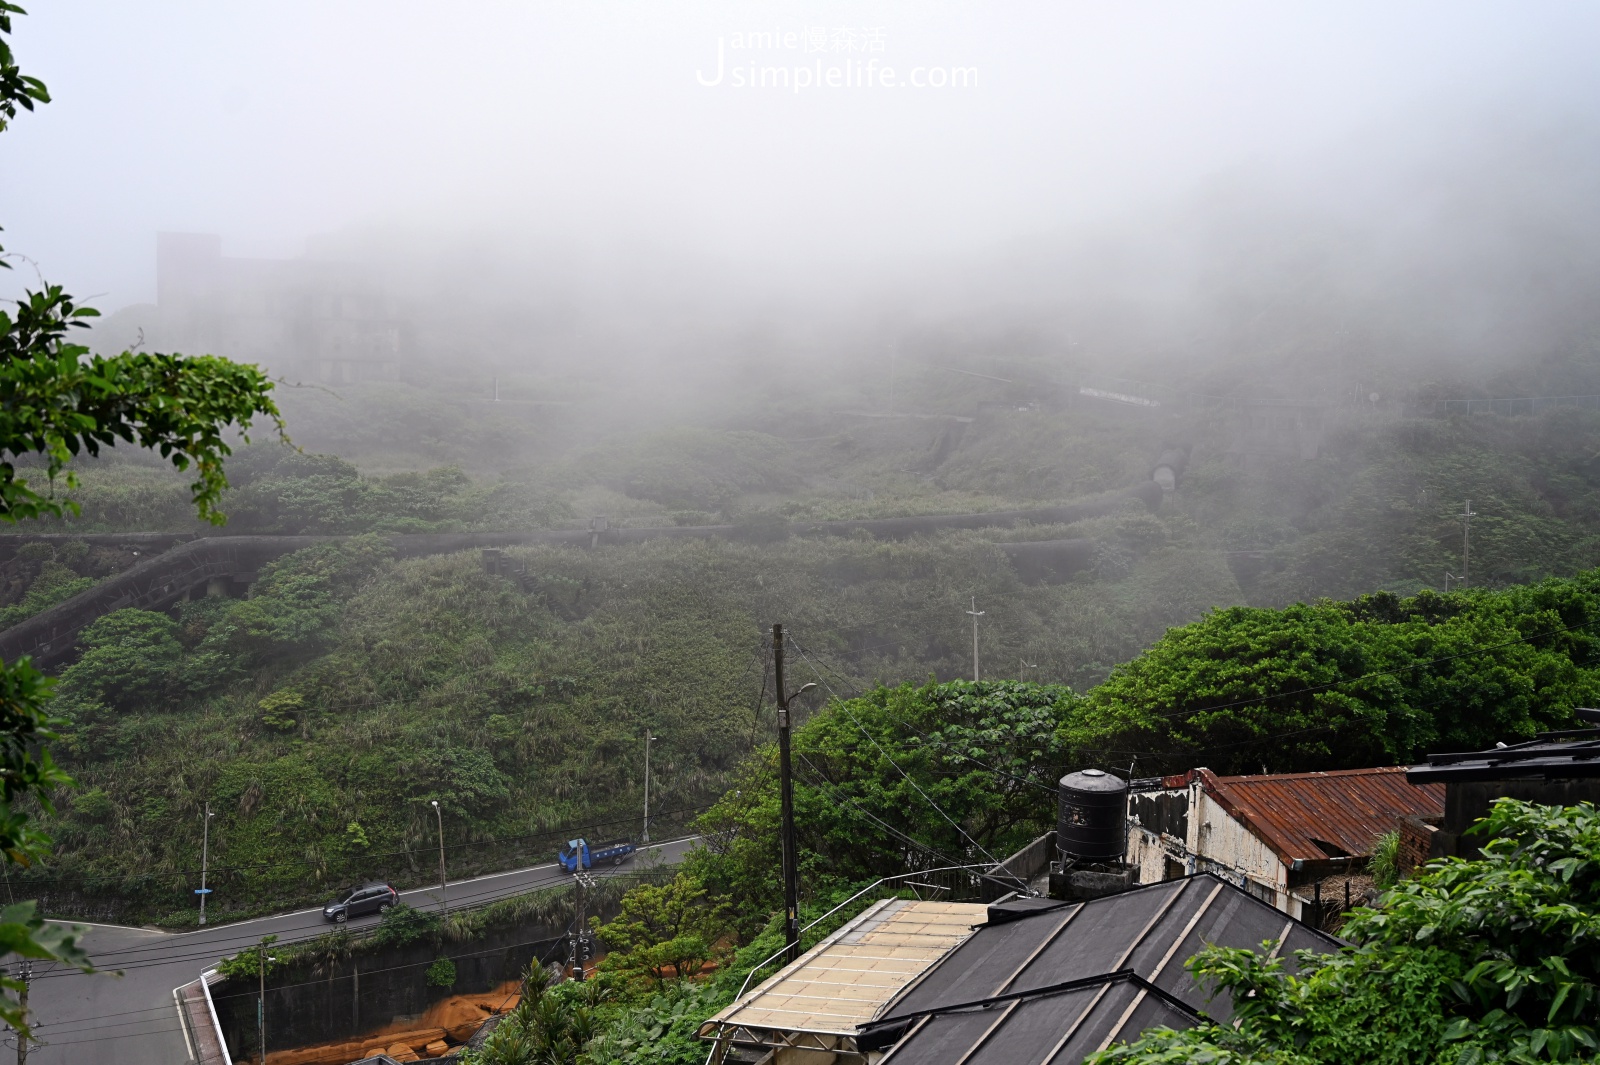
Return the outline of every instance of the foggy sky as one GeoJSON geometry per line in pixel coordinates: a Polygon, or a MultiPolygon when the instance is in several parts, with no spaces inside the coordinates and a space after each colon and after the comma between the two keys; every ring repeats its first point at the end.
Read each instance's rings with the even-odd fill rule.
{"type": "MultiPolygon", "coordinates": [[[[20,65],[47,82],[56,100],[0,137],[0,218],[7,248],[39,260],[47,276],[109,309],[154,298],[154,233],[173,229],[222,233],[227,254],[293,256],[318,232],[384,233],[383,255],[431,254],[447,239],[493,260],[560,263],[596,284],[658,292],[666,303],[699,285],[743,294],[756,304],[775,293],[910,292],[934,262],[951,290],[1042,276],[1142,287],[1185,289],[1184,255],[1235,255],[1259,276],[1291,252],[1279,238],[1251,245],[1261,214],[1340,243],[1343,221],[1360,230],[1342,251],[1415,281],[1419,254],[1442,284],[1498,285],[1504,249],[1490,235],[1429,261],[1416,247],[1488,210],[1521,219],[1592,200],[1600,84],[1592,59],[1600,9],[1589,3],[821,4],[287,2],[278,4],[37,0],[13,36],[20,65]],[[858,81],[870,61],[874,85],[737,88],[732,68],[781,67],[791,81],[836,65],[858,81]],[[960,68],[973,87],[903,86],[916,68],[960,68]],[[751,33],[770,33],[777,48],[737,48],[751,33]],[[1143,264],[1119,282],[1116,263],[1131,257],[1143,264]],[[722,39],[724,82],[714,81],[722,39]]],[[[1583,265],[1595,258],[1584,222],[1573,236],[1538,216],[1530,223],[1583,265]]],[[[1471,312],[1477,300],[1444,299],[1439,313],[1471,312]]]]}

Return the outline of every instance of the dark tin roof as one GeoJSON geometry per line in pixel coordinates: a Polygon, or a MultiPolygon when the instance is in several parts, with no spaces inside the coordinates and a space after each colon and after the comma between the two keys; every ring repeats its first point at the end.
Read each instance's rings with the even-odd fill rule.
{"type": "Polygon", "coordinates": [[[908,989],[857,1040],[862,1048],[898,1043],[883,1065],[976,1065],[981,1062],[1073,1065],[1091,1052],[1155,1026],[1189,1027],[1202,1011],[1219,1021],[1231,1016],[1231,1002],[1198,986],[1183,963],[1206,944],[1256,948],[1271,939],[1292,970],[1294,950],[1335,951],[1340,941],[1311,929],[1213,874],[1202,874],[983,926],[908,989]]]}
{"type": "Polygon", "coordinates": [[[1429,754],[1425,764],[1414,766],[1407,772],[1407,779],[1413,783],[1444,783],[1528,778],[1565,779],[1600,776],[1600,729],[1588,728],[1544,733],[1529,741],[1477,752],[1429,754]]]}

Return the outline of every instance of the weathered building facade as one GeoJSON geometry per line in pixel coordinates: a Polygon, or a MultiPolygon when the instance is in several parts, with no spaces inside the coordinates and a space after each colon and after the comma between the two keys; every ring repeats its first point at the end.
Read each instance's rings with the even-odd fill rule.
{"type": "Polygon", "coordinates": [[[266,366],[274,372],[334,383],[395,377],[402,354],[401,328],[380,285],[370,272],[356,264],[309,257],[280,260],[224,257],[219,236],[212,234],[160,233],[157,242],[157,299],[160,327],[155,341],[162,347],[197,353],[213,353],[266,366]]]}
{"type": "Polygon", "coordinates": [[[1436,820],[1443,815],[1444,790],[1441,785],[1413,785],[1406,780],[1406,766],[1315,773],[1221,777],[1202,767],[1185,774],[1136,782],[1129,796],[1127,827],[1127,862],[1136,869],[1136,882],[1148,884],[1204,872],[1222,877],[1290,915],[1300,917],[1307,901],[1296,889],[1322,877],[1363,867],[1376,838],[1409,817],[1436,820]]]}

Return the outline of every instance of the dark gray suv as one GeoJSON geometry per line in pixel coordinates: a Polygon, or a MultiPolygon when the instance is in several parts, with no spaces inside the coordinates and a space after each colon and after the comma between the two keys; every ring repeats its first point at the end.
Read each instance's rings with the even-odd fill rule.
{"type": "Polygon", "coordinates": [[[340,924],[351,918],[372,914],[382,914],[398,902],[398,893],[391,885],[381,882],[371,882],[341,892],[339,897],[325,906],[323,912],[326,919],[340,924]]]}

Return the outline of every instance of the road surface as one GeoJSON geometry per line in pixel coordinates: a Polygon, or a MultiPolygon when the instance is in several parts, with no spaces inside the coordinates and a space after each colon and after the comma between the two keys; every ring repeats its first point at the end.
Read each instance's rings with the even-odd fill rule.
{"type": "MultiPolygon", "coordinates": [[[[29,1049],[29,1065],[181,1065],[189,1059],[172,990],[191,981],[223,957],[258,943],[263,936],[276,935],[283,942],[316,936],[332,929],[318,908],[178,933],[109,925],[92,925],[82,944],[104,973],[90,975],[43,965],[36,966],[29,999],[39,1043],[29,1049]]],[[[554,863],[448,883],[446,897],[451,908],[470,907],[539,888],[571,883],[571,876],[554,863]]],[[[620,867],[597,868],[593,874],[602,878],[653,864],[675,864],[690,847],[693,839],[656,844],[642,849],[620,867]]],[[[417,909],[437,909],[440,898],[439,887],[402,892],[401,899],[417,909]]],[[[378,922],[376,915],[351,920],[348,926],[358,929],[378,922]]],[[[16,1037],[8,1032],[2,1053],[10,1055],[16,1037]]]]}

